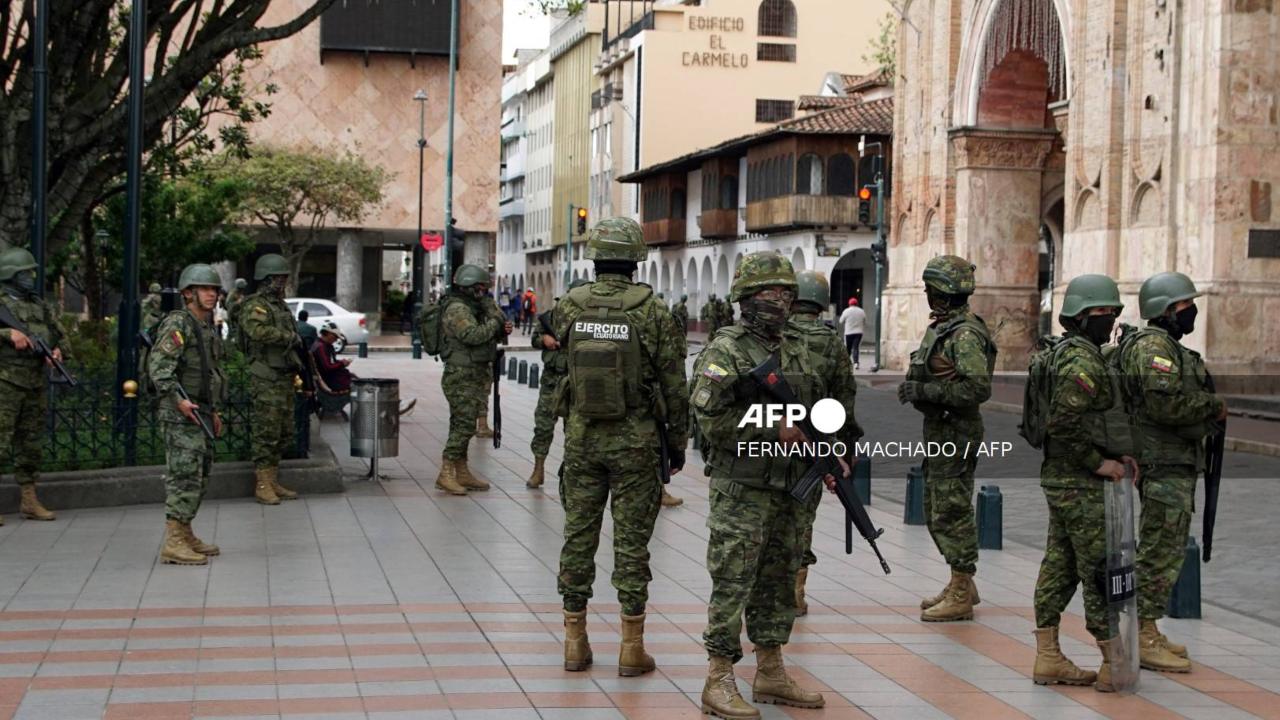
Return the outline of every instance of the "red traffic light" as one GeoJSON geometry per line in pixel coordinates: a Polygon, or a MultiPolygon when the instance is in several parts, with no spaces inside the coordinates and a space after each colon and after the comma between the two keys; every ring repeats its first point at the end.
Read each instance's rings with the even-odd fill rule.
{"type": "Polygon", "coordinates": [[[869,186],[864,186],[859,190],[858,195],[859,199],[865,201],[870,200],[873,194],[869,186]]]}

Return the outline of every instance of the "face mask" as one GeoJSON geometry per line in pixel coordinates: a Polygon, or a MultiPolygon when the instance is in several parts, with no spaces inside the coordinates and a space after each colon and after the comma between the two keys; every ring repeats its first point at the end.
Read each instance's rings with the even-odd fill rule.
{"type": "Polygon", "coordinates": [[[284,275],[274,275],[269,277],[267,287],[268,291],[277,296],[283,297],[288,277],[284,275]]]}
{"type": "Polygon", "coordinates": [[[483,298],[488,295],[487,288],[481,285],[477,285],[469,288],[472,297],[478,300],[483,298]]]}
{"type": "Polygon", "coordinates": [[[1100,347],[1108,342],[1110,338],[1117,319],[1115,315],[1099,315],[1087,316],[1083,322],[1082,333],[1094,343],[1100,347]]]}
{"type": "Polygon", "coordinates": [[[1197,305],[1193,304],[1175,313],[1175,322],[1181,334],[1186,335],[1191,334],[1194,330],[1198,310],[1197,305]]]}
{"type": "Polygon", "coordinates": [[[28,271],[23,271],[16,274],[13,280],[13,284],[25,293],[32,293],[35,289],[35,273],[28,271]]]}
{"type": "Polygon", "coordinates": [[[788,316],[790,300],[785,298],[761,298],[757,296],[745,300],[740,304],[743,321],[746,326],[755,330],[766,337],[775,338],[779,336],[788,316]]]}

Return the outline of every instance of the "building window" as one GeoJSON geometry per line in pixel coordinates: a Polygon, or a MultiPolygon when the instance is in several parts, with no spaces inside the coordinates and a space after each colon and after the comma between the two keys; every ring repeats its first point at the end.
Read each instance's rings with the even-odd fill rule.
{"type": "Polygon", "coordinates": [[[758,15],[758,35],[766,37],[797,37],[797,18],[795,6],[792,0],[763,0],[759,6],[758,15]]]}
{"type": "Polygon", "coordinates": [[[768,43],[757,43],[757,60],[762,61],[785,62],[796,62],[796,45],[790,44],[768,43]]]}
{"type": "Polygon", "coordinates": [[[681,220],[686,219],[687,213],[687,200],[685,191],[682,189],[674,189],[671,194],[671,205],[669,217],[673,219],[677,219],[681,220]]]}
{"type": "Polygon", "coordinates": [[[831,156],[828,162],[828,181],[827,194],[837,196],[852,197],[855,191],[855,169],[854,162],[850,155],[842,153],[831,156]]]}
{"type": "Polygon", "coordinates": [[[720,179],[719,188],[719,209],[725,209],[727,210],[736,208],[738,200],[738,177],[731,175],[726,175],[720,179]]]}
{"type": "Polygon", "coordinates": [[[795,115],[795,103],[789,100],[757,99],[755,108],[756,122],[761,123],[774,123],[790,119],[795,115]]]}
{"type": "Polygon", "coordinates": [[[703,172],[702,176],[702,180],[700,204],[703,211],[714,210],[718,208],[714,191],[716,184],[716,177],[714,173],[708,172],[703,172]]]}
{"type": "Polygon", "coordinates": [[[822,195],[824,186],[823,177],[823,160],[817,154],[809,153],[799,157],[796,173],[796,193],[802,195],[822,195]]]}

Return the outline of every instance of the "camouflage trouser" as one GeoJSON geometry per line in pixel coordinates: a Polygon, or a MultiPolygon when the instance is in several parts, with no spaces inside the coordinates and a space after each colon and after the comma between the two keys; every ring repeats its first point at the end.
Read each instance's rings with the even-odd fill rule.
{"type": "Polygon", "coordinates": [[[555,427],[558,419],[555,414],[554,404],[557,387],[564,374],[556,372],[549,372],[541,376],[538,399],[534,416],[534,431],[530,447],[533,455],[537,457],[546,457],[554,438],[555,427]]]}
{"type": "Polygon", "coordinates": [[[492,375],[490,374],[485,379],[483,392],[481,398],[481,404],[477,414],[477,418],[488,418],[490,401],[491,397],[493,384],[492,375]]]}
{"type": "Polygon", "coordinates": [[[557,588],[567,611],[584,610],[590,598],[596,570],[595,556],[599,543],[605,504],[610,506],[613,523],[614,569],[611,579],[624,615],[637,615],[644,612],[648,596],[648,584],[652,578],[648,545],[660,507],[661,484],[657,477],[657,455],[652,447],[605,454],[568,450],[562,469],[559,492],[565,513],[564,544],[561,553],[557,588]]]}
{"type": "Polygon", "coordinates": [[[978,558],[976,523],[973,504],[974,478],[977,462],[975,446],[983,439],[982,419],[926,419],[924,425],[924,438],[926,442],[955,443],[954,456],[927,457],[923,464],[925,482],[923,506],[927,526],[939,552],[955,571],[971,574],[975,572],[978,558]],[[969,458],[963,455],[969,445],[969,458]]]}
{"type": "Polygon", "coordinates": [[[445,459],[456,460],[466,459],[469,442],[476,432],[476,424],[488,396],[484,389],[491,378],[491,364],[478,366],[464,366],[446,363],[441,382],[442,389],[448,403],[450,412],[448,437],[442,454],[445,459]]]}
{"type": "Polygon", "coordinates": [[[0,457],[9,457],[12,451],[15,479],[20,485],[36,482],[42,461],[42,439],[45,431],[46,403],[44,386],[36,388],[24,388],[0,380],[0,457]]]}
{"type": "Polygon", "coordinates": [[[1049,522],[1045,553],[1041,564],[1034,595],[1035,618],[1037,627],[1057,627],[1078,583],[1082,588],[1087,631],[1100,641],[1110,638],[1107,603],[1098,582],[1105,574],[1106,552],[1106,527],[1104,490],[1099,482],[1096,487],[1085,489],[1050,487],[1042,488],[1048,504],[1049,522]]]}
{"type": "Polygon", "coordinates": [[[213,458],[213,446],[198,425],[185,420],[178,422],[164,422],[167,470],[165,478],[166,498],[166,518],[189,524],[196,516],[206,491],[213,458]]]}
{"type": "Polygon", "coordinates": [[[803,555],[801,567],[808,567],[816,564],[817,559],[812,549],[813,526],[816,519],[817,511],[825,491],[825,486],[820,486],[813,492],[811,497],[800,508],[801,512],[800,519],[802,531],[800,542],[803,548],[803,555]]]}
{"type": "Polygon", "coordinates": [[[295,443],[295,404],[294,375],[268,379],[249,374],[249,388],[252,400],[251,411],[251,450],[255,469],[277,468],[282,457],[295,443]]]}
{"type": "Polygon", "coordinates": [[[744,611],[749,639],[756,645],[770,647],[783,645],[789,640],[795,617],[795,578],[800,562],[804,507],[785,492],[758,489],[718,479],[712,481],[708,522],[710,533],[706,563],[712,579],[712,590],[708,610],[708,624],[703,637],[708,654],[739,660],[743,656],[740,637],[744,611]]]}
{"type": "Polygon", "coordinates": [[[1148,466],[1142,468],[1139,489],[1142,501],[1140,517],[1136,569],[1138,588],[1138,614],[1141,619],[1158,619],[1164,616],[1183,563],[1192,514],[1197,475],[1194,466],[1148,466]]]}

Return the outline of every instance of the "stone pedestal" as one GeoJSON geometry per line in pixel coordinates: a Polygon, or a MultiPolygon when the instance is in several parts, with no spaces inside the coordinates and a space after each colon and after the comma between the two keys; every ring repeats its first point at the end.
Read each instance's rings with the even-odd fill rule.
{"type": "Polygon", "coordinates": [[[361,291],[361,280],[363,269],[363,248],[357,232],[352,230],[343,230],[339,235],[337,246],[336,277],[336,303],[350,311],[358,311],[361,291]]]}

